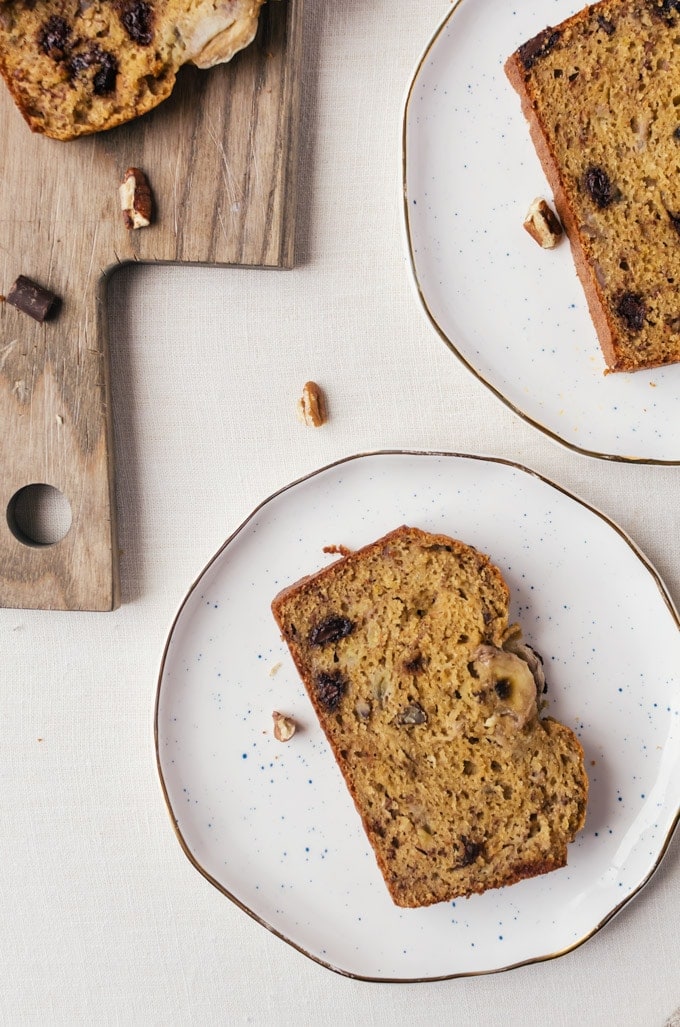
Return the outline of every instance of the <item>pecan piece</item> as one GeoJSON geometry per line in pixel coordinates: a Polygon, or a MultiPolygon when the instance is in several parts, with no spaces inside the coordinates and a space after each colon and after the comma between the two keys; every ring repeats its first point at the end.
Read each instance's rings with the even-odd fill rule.
{"type": "Polygon", "coordinates": [[[119,189],[121,207],[126,228],[133,229],[148,227],[151,223],[153,216],[153,202],[150,187],[145,174],[139,168],[131,167],[126,172],[119,189]]]}
{"type": "Polygon", "coordinates": [[[296,730],[296,723],[292,718],[274,710],[272,714],[273,722],[273,733],[275,738],[281,742],[287,742],[292,738],[296,730]]]}
{"type": "Polygon", "coordinates": [[[523,224],[524,228],[535,241],[543,248],[551,249],[556,246],[563,234],[563,229],[556,215],[544,199],[538,197],[531,204],[523,224]]]}
{"type": "Polygon", "coordinates": [[[395,718],[395,723],[400,726],[408,726],[421,725],[427,722],[428,719],[427,714],[418,703],[412,703],[399,712],[395,718]]]}
{"type": "Polygon", "coordinates": [[[307,381],[303,387],[302,395],[297,404],[298,419],[303,423],[309,426],[318,427],[324,424],[326,420],[326,406],[324,394],[318,384],[312,381],[307,381]]]}

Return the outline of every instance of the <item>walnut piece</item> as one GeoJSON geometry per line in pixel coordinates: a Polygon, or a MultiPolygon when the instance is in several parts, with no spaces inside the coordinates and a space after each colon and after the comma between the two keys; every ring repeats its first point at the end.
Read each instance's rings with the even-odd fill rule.
{"type": "Polygon", "coordinates": [[[543,248],[551,249],[555,247],[563,234],[563,229],[556,215],[544,199],[538,198],[532,202],[523,224],[524,228],[539,245],[543,248]]]}
{"type": "Polygon", "coordinates": [[[275,710],[272,714],[274,725],[273,729],[274,737],[281,742],[286,742],[290,740],[295,733],[296,729],[296,724],[293,719],[275,710]]]}
{"type": "Polygon", "coordinates": [[[326,420],[326,407],[324,394],[318,384],[312,381],[307,381],[304,386],[301,397],[298,401],[297,407],[298,417],[301,422],[309,426],[318,427],[324,424],[326,420]]]}
{"type": "Polygon", "coordinates": [[[151,223],[153,215],[153,203],[150,187],[145,174],[139,168],[131,167],[126,172],[119,189],[121,207],[126,228],[133,229],[148,227],[151,223]]]}

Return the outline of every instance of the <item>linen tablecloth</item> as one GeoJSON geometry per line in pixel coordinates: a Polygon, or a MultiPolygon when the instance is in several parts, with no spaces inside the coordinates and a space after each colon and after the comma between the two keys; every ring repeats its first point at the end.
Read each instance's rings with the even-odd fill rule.
{"type": "Polygon", "coordinates": [[[448,7],[446,0],[307,1],[305,15],[297,253],[294,271],[153,267],[124,268],[111,280],[109,302],[123,605],[111,615],[0,610],[2,713],[0,752],[0,1023],[5,1024],[199,1025],[398,1024],[662,1026],[680,1004],[680,838],[675,837],[657,873],[636,899],[590,941],[561,958],[496,975],[426,984],[368,984],[337,976],[309,960],[260,927],[208,884],[190,865],[177,843],[157,780],[152,725],[157,673],[168,629],[185,592],[223,541],[261,500],[290,481],[344,455],[382,448],[444,450],[507,457],[535,469],[597,507],[622,526],[657,568],[677,606],[680,602],[680,467],[601,461],[572,452],[531,427],[502,404],[455,359],[425,320],[410,283],[401,225],[401,123],[403,99],[412,68],[448,7]],[[329,422],[319,430],[303,427],[294,416],[301,385],[310,378],[328,394],[329,422]]]}

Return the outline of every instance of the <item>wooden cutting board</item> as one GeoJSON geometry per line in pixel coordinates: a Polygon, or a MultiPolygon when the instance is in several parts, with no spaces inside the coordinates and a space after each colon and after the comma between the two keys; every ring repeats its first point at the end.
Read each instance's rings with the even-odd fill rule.
{"type": "Polygon", "coordinates": [[[107,278],[117,266],[133,261],[290,268],[293,264],[296,154],[303,0],[272,0],[264,6],[256,41],[229,64],[206,71],[184,67],[171,98],[146,117],[106,133],[65,143],[32,134],[0,83],[0,293],[6,294],[18,275],[26,275],[62,298],[57,318],[40,324],[6,303],[0,303],[0,505],[0,607],[111,611],[119,601],[106,300],[107,278]],[[23,498],[37,485],[55,488],[70,504],[71,524],[64,537],[50,545],[29,536],[17,514],[23,498]],[[130,165],[145,170],[156,201],[156,217],[153,226],[131,232],[124,227],[117,188],[130,165]]]}

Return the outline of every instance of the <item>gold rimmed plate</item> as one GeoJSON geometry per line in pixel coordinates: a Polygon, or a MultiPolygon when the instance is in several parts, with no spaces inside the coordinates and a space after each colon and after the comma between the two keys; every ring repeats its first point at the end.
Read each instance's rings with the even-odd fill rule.
{"type": "Polygon", "coordinates": [[[523,229],[523,220],[534,197],[552,198],[522,115],[519,100],[506,79],[502,65],[509,54],[548,24],[557,24],[580,7],[578,0],[529,0],[517,6],[498,0],[458,0],[437,30],[416,66],[405,102],[402,139],[405,235],[414,286],[426,315],[445,343],[492,392],[525,420],[568,448],[596,457],[652,463],[680,464],[680,365],[629,374],[607,374],[594,329],[566,240],[553,251],[542,250],[523,229]]]}
{"type": "Polygon", "coordinates": [[[607,518],[536,473],[506,461],[453,454],[382,452],[349,457],[295,482],[264,501],[222,546],[187,594],[170,631],[159,676],[155,721],[158,767],[165,797],[181,847],[198,871],[260,923],[312,959],[340,973],[369,980],[416,981],[490,972],[562,954],[588,939],[639,891],[657,866],[669,842],[680,808],[680,640],[678,616],[658,575],[627,536],[607,518]],[[390,900],[350,798],[271,615],[270,602],[279,589],[337,557],[323,551],[334,544],[357,548],[403,523],[456,536],[490,554],[511,586],[511,617],[521,621],[527,640],[543,654],[547,667],[549,713],[575,729],[585,749],[590,783],[589,816],[562,870],[497,891],[420,910],[399,910],[390,900]],[[289,743],[281,744],[271,734],[274,709],[293,715],[300,728],[289,743]]]}

